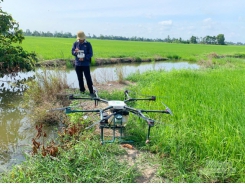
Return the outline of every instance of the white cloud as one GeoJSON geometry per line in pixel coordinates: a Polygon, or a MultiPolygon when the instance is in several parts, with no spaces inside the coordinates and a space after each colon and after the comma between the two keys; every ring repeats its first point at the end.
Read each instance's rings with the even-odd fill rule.
{"type": "Polygon", "coordinates": [[[157,22],[161,25],[166,26],[171,26],[173,24],[172,20],[166,20],[165,21],[157,22]]]}
{"type": "Polygon", "coordinates": [[[204,23],[208,23],[212,22],[212,19],[211,18],[207,18],[203,20],[204,23]]]}

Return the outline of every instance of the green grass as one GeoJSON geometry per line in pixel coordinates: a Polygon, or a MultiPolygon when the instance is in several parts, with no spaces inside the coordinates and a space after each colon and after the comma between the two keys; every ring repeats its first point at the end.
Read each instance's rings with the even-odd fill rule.
{"type": "MultiPolygon", "coordinates": [[[[219,45],[188,44],[180,44],[157,42],[144,42],[128,41],[108,40],[88,39],[91,43],[93,47],[94,54],[94,58],[105,58],[122,57],[145,58],[166,57],[172,59],[181,59],[191,61],[197,61],[201,58],[205,57],[209,54],[214,52],[220,55],[233,55],[244,56],[244,46],[226,45],[225,46],[219,45]]],[[[35,37],[26,37],[22,44],[23,48],[28,51],[32,51],[36,52],[40,60],[61,59],[68,59],[73,58],[71,51],[72,45],[75,39],[71,38],[57,38],[35,37]]]]}
{"type": "MultiPolygon", "coordinates": [[[[159,119],[151,133],[152,144],[144,148],[163,156],[162,166],[158,174],[172,182],[245,182],[244,174],[245,154],[244,144],[245,138],[244,116],[245,90],[244,82],[245,74],[245,66],[243,62],[243,67],[228,68],[224,67],[214,69],[200,70],[196,71],[190,70],[185,70],[166,72],[147,72],[140,76],[131,76],[131,79],[138,82],[137,89],[134,90],[144,94],[155,94],[159,97],[156,103],[138,103],[138,108],[143,109],[162,109],[161,101],[168,105],[174,113],[172,117],[165,115],[155,115],[151,117],[159,119]]],[[[145,138],[146,128],[134,123],[130,124],[135,127],[132,131],[139,137],[145,138]]]]}

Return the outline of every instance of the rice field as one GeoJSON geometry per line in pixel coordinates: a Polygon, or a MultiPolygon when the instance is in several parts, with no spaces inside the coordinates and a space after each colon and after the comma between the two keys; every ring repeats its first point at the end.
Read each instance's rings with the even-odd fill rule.
{"type": "MultiPolygon", "coordinates": [[[[214,45],[192,44],[180,44],[157,42],[146,42],[126,41],[110,40],[88,39],[91,43],[93,47],[94,57],[92,58],[111,58],[124,57],[143,58],[147,58],[166,57],[172,59],[179,59],[189,61],[197,61],[200,59],[207,57],[207,55],[211,53],[215,53],[219,55],[239,55],[244,54],[245,50],[245,46],[227,45],[214,45]]],[[[64,59],[68,59],[73,58],[71,51],[72,45],[75,39],[69,38],[60,38],[38,37],[25,37],[25,39],[21,45],[25,50],[30,51],[34,51],[38,56],[39,60],[64,59]]]]}

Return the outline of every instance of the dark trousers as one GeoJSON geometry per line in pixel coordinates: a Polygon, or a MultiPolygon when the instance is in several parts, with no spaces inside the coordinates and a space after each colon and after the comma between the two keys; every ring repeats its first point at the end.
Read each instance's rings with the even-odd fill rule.
{"type": "Polygon", "coordinates": [[[85,91],[84,83],[83,78],[83,73],[86,79],[87,85],[90,93],[93,93],[93,85],[91,76],[90,71],[90,66],[75,66],[75,69],[77,74],[79,85],[80,91],[83,91],[81,92],[85,91]]]}

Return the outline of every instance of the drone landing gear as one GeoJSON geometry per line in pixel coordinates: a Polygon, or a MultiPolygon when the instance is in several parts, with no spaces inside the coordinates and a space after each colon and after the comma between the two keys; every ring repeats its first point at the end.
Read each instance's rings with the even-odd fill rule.
{"type": "Polygon", "coordinates": [[[149,126],[148,129],[147,135],[147,139],[145,143],[147,144],[151,141],[149,140],[150,134],[150,130],[151,126],[149,126]]]}
{"type": "Polygon", "coordinates": [[[154,124],[154,120],[150,119],[147,120],[148,126],[147,139],[145,143],[148,144],[150,141],[150,130],[152,126],[153,128],[154,124]]]}
{"type": "Polygon", "coordinates": [[[112,125],[104,124],[100,124],[101,133],[100,137],[101,135],[101,142],[99,142],[103,145],[105,143],[112,143],[116,141],[116,139],[117,139],[119,143],[131,143],[134,141],[130,140],[125,140],[123,135],[125,130],[125,126],[121,125],[112,125]],[[112,139],[110,140],[105,140],[104,133],[104,129],[112,129],[112,139]],[[117,136],[115,135],[119,132],[119,136],[117,136]],[[118,132],[117,131],[118,129],[118,132]]]}

